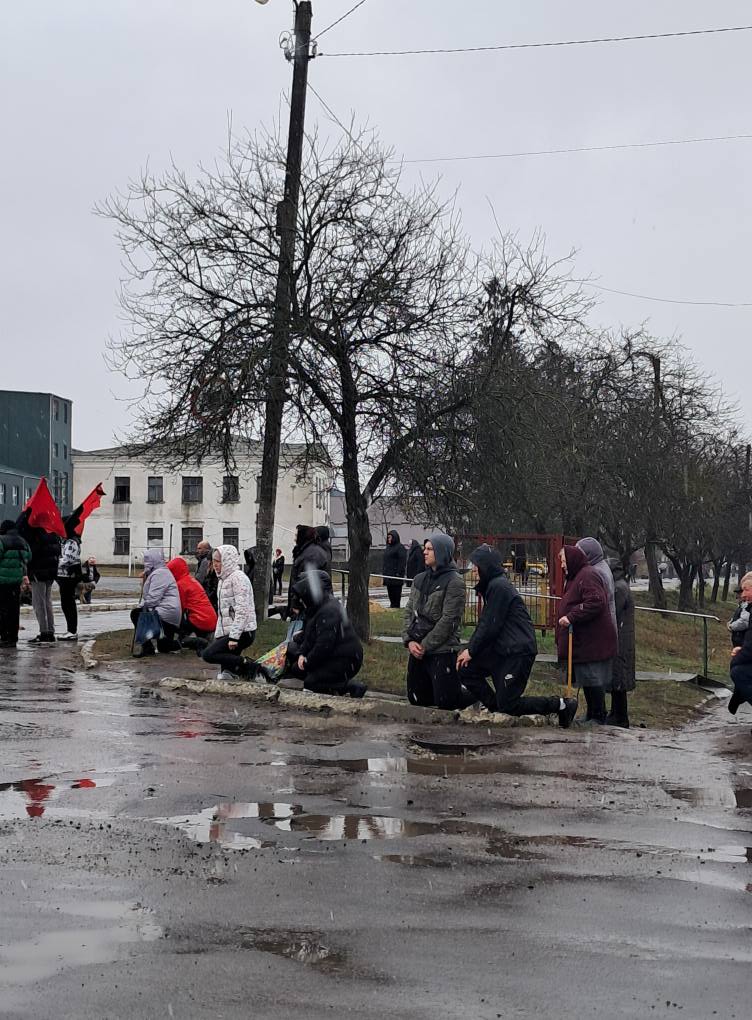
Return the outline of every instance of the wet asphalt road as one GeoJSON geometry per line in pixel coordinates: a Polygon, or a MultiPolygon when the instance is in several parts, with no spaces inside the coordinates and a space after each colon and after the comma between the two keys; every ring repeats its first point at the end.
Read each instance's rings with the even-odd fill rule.
{"type": "Polygon", "coordinates": [[[0,925],[0,1015],[13,1018],[294,1017],[430,1018],[749,1017],[750,915],[752,884],[752,716],[745,707],[733,723],[721,706],[685,733],[559,731],[555,728],[494,731],[338,720],[220,699],[157,696],[129,669],[82,672],[74,648],[59,646],[45,651],[24,648],[0,660],[0,857],[4,887],[0,925]]]}

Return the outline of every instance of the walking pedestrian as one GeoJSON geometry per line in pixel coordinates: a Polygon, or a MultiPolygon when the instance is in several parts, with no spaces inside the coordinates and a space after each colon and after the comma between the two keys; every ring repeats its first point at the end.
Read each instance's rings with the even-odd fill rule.
{"type": "MultiPolygon", "coordinates": [[[[727,706],[730,713],[734,716],[743,702],[752,703],[752,627],[748,626],[744,633],[744,638],[741,645],[735,645],[731,650],[730,673],[734,689],[727,706]]],[[[752,572],[748,572],[740,579],[740,594],[742,603],[752,603],[752,572]]]]}
{"type": "Polygon", "coordinates": [[[387,533],[382,568],[384,575],[383,579],[390,602],[390,608],[400,608],[402,591],[404,581],[407,559],[407,551],[401,543],[399,533],[395,530],[391,530],[387,533]]]}
{"type": "MultiPolygon", "coordinates": [[[[138,607],[131,611],[131,620],[137,631],[139,616],[143,610],[155,611],[159,618],[162,632],[157,641],[157,649],[161,652],[173,651],[176,647],[175,639],[181,622],[181,611],[180,598],[175,579],[166,566],[162,549],[149,548],[144,552],[144,583],[141,600],[138,607]]],[[[133,657],[140,658],[155,655],[155,649],[150,639],[141,644],[140,650],[133,657]]]]}
{"type": "Polygon", "coordinates": [[[617,653],[613,661],[611,691],[611,709],[606,719],[606,724],[629,729],[628,701],[627,694],[635,689],[636,679],[635,605],[623,565],[620,560],[614,560],[611,565],[611,569],[614,581],[615,605],[617,622],[618,648],[617,653]]]}
{"type": "Polygon", "coordinates": [[[578,701],[554,696],[525,696],[524,692],[537,654],[537,645],[533,625],[523,600],[517,590],[506,577],[501,555],[489,546],[479,546],[469,557],[477,573],[476,591],[483,601],[483,608],[478,624],[467,648],[459,653],[456,664],[463,686],[488,709],[516,716],[535,714],[557,714],[560,727],[569,727],[576,713],[578,701]],[[496,695],[485,680],[490,678],[496,695]]]}
{"type": "Polygon", "coordinates": [[[31,551],[29,545],[19,534],[15,524],[12,520],[4,520],[0,526],[0,648],[15,648],[17,644],[20,618],[21,586],[27,574],[28,565],[31,559],[31,551]]]}
{"type": "Polygon", "coordinates": [[[612,661],[617,649],[616,630],[611,620],[606,589],[599,573],[588,562],[586,555],[579,547],[565,545],[560,553],[561,564],[566,574],[566,583],[559,609],[560,616],[557,628],[557,648],[560,667],[566,673],[568,662],[569,627],[572,626],[572,647],[573,681],[577,687],[583,687],[587,708],[586,721],[605,724],[606,714],[605,691],[611,687],[612,661]]]}
{"type": "Polygon", "coordinates": [[[293,638],[288,646],[288,663],[293,676],[279,681],[279,687],[290,689],[306,689],[320,694],[343,695],[359,698],[365,696],[366,685],[354,680],[363,664],[363,648],[341,605],[333,596],[331,577],[324,571],[310,571],[295,585],[294,594],[304,608],[305,624],[302,634],[293,638]]]}
{"type": "Polygon", "coordinates": [[[443,533],[433,533],[424,545],[424,561],[426,569],[415,577],[404,613],[402,639],[409,652],[407,671],[407,698],[413,705],[430,706],[446,709],[464,708],[473,701],[472,697],[463,695],[456,668],[457,654],[461,648],[460,635],[465,603],[465,584],[453,559],[455,542],[443,533]]]}
{"type": "Polygon", "coordinates": [[[241,568],[239,554],[232,545],[220,545],[213,553],[214,570],[219,580],[217,592],[218,598],[218,613],[214,639],[204,651],[202,656],[205,662],[221,666],[217,679],[230,681],[249,678],[254,672],[253,663],[241,655],[242,651],[253,643],[256,631],[256,617],[250,580],[241,568]]]}

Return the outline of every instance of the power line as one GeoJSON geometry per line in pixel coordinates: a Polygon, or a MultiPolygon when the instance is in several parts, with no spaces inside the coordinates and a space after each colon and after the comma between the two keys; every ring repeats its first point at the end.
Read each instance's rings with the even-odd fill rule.
{"type": "Polygon", "coordinates": [[[752,139],[752,134],[737,134],[735,135],[698,137],[694,138],[662,140],[646,142],[635,142],[593,146],[572,147],[542,150],[528,150],[499,153],[476,154],[428,157],[400,160],[407,164],[470,161],[488,159],[499,159],[590,152],[610,151],[694,144],[752,139]]]}
{"type": "Polygon", "coordinates": [[[742,25],[717,28],[624,36],[604,37],[569,40],[447,48],[436,48],[372,51],[355,51],[322,53],[318,56],[339,57],[371,57],[471,53],[581,46],[598,44],[653,40],[722,34],[752,31],[752,25],[742,25]]]}
{"type": "Polygon", "coordinates": [[[729,302],[701,300],[687,300],[666,298],[647,295],[610,288],[585,281],[581,281],[587,286],[608,293],[661,303],[680,305],[733,308],[745,308],[752,307],[752,302],[729,302]]]}
{"type": "Polygon", "coordinates": [[[342,22],[366,2],[366,0],[359,0],[353,7],[315,36],[315,41],[322,37],[322,36],[342,22]]]}

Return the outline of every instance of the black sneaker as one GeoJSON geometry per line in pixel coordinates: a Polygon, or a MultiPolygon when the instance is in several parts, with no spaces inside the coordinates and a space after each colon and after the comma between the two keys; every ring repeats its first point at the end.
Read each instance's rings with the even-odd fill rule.
{"type": "Polygon", "coordinates": [[[50,643],[54,643],[56,639],[54,633],[41,633],[34,638],[29,639],[28,643],[32,645],[38,645],[50,643]]]}
{"type": "Polygon", "coordinates": [[[736,691],[734,691],[728,701],[727,707],[730,714],[735,715],[743,700],[736,691]]]}
{"type": "Polygon", "coordinates": [[[577,712],[578,702],[575,698],[564,699],[565,708],[558,710],[558,720],[560,728],[569,728],[577,712]]]}
{"type": "Polygon", "coordinates": [[[154,656],[156,654],[153,645],[147,644],[142,646],[139,652],[135,652],[132,657],[139,659],[141,658],[154,656]]]}
{"type": "Polygon", "coordinates": [[[367,690],[366,684],[355,680],[350,680],[347,685],[346,692],[345,692],[349,697],[359,699],[363,698],[367,690]]]}

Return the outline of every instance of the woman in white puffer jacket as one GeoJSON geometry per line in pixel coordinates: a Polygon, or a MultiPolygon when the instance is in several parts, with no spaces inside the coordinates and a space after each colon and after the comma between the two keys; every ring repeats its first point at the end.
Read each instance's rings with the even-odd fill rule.
{"type": "Polygon", "coordinates": [[[223,545],[216,548],[213,553],[213,567],[219,579],[217,592],[218,604],[217,622],[214,639],[202,654],[204,661],[221,666],[217,679],[227,680],[248,679],[253,673],[253,665],[240,654],[253,643],[257,626],[253,597],[250,581],[241,568],[239,553],[233,546],[223,545]]]}

